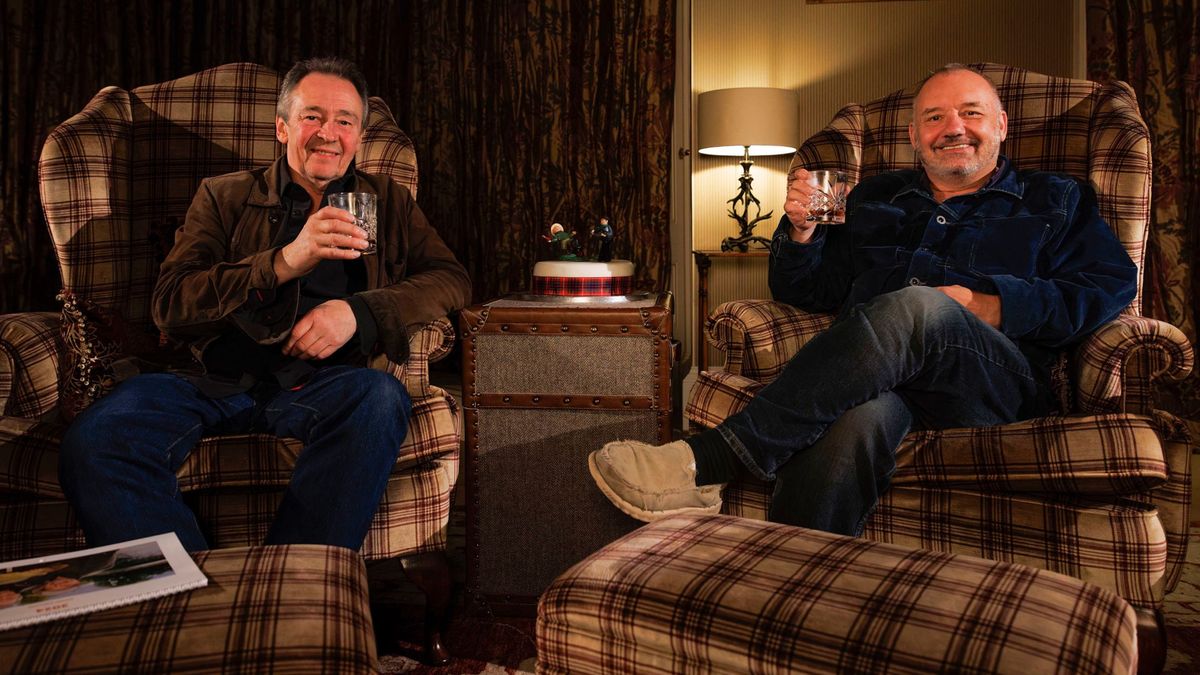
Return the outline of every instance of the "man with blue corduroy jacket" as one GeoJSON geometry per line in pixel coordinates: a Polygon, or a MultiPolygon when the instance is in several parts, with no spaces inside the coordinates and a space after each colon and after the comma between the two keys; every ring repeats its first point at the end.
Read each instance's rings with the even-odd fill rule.
{"type": "Polygon", "coordinates": [[[819,225],[808,218],[809,187],[804,169],[791,176],[783,218],[772,240],[769,283],[775,299],[809,311],[839,311],[835,324],[801,348],[777,379],[762,389],[748,405],[715,428],[661,447],[630,441],[613,442],[589,456],[590,471],[603,493],[627,514],[648,521],[686,511],[718,512],[721,488],[741,471],[775,483],[770,520],[857,536],[895,469],[894,452],[910,429],[999,425],[1048,414],[1056,408],[1049,373],[1060,352],[1115,317],[1136,295],[1136,268],[1100,215],[1092,188],[1060,174],[1020,171],[998,152],[1007,132],[1007,118],[994,85],[981,74],[952,63],[928,77],[915,98],[909,136],[923,169],[884,173],[865,180],[850,193],[845,224],[819,225]]]}

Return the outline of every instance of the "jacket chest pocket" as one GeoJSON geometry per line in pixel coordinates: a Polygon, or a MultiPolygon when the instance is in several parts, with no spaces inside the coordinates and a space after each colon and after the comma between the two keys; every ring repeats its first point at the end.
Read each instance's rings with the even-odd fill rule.
{"type": "Polygon", "coordinates": [[[1019,216],[1004,218],[992,218],[976,223],[958,237],[955,246],[958,259],[968,259],[970,270],[985,275],[1006,274],[1024,278],[1036,277],[1039,254],[1052,229],[1052,223],[1045,216],[1019,216]]]}
{"type": "Polygon", "coordinates": [[[272,247],[275,237],[281,229],[284,217],[282,210],[247,208],[243,212],[234,230],[231,240],[229,257],[229,261],[238,261],[272,247]]]}

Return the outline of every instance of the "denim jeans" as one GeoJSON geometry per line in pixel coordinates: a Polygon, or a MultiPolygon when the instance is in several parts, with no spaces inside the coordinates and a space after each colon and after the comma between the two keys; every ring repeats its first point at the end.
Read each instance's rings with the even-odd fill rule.
{"type": "Polygon", "coordinates": [[[731,416],[716,429],[754,476],[776,482],[770,520],[857,536],[895,469],[894,451],[911,427],[938,428],[997,425],[1048,413],[1051,399],[1016,344],[937,289],[916,286],[885,294],[848,310],[829,329],[811,340],[792,358],[778,378],[762,389],[742,411],[731,416]]]}
{"type": "Polygon", "coordinates": [[[203,436],[220,434],[265,433],[298,439],[304,444],[264,544],[315,543],[360,549],[407,432],[411,401],[402,383],[388,373],[364,368],[340,366],[318,369],[304,386],[257,399],[246,392],[217,399],[207,398],[189,380],[172,374],[143,374],[127,380],[82,412],[68,429],[61,446],[59,481],[81,524],[89,545],[94,546],[174,531],[189,551],[206,549],[208,545],[192,511],[184,504],[175,474],[203,436]]]}

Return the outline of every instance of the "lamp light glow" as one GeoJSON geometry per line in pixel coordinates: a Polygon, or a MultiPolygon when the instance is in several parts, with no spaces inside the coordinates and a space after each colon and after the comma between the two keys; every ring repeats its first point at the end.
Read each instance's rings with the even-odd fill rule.
{"type": "Polygon", "coordinates": [[[773,210],[762,216],[760,202],[752,193],[751,156],[788,154],[796,150],[795,142],[798,135],[797,96],[793,90],[759,87],[720,89],[702,93],[698,96],[698,135],[699,153],[712,156],[740,156],[743,173],[739,180],[739,192],[726,203],[730,205],[728,215],[739,223],[740,235],[723,240],[721,248],[726,251],[736,249],[746,251],[751,242],[769,245],[767,238],[753,236],[753,225],[772,216],[773,210]],[[753,218],[749,214],[752,204],[755,210],[753,218]]]}

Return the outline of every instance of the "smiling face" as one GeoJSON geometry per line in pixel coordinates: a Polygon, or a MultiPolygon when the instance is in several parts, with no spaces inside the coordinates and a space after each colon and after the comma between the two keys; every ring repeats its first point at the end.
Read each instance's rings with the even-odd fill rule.
{"type": "Polygon", "coordinates": [[[293,180],[301,184],[313,197],[316,205],[329,183],[345,174],[361,140],[363,125],[363,102],[353,84],[347,80],[323,73],[311,73],[303,78],[293,90],[287,119],[276,117],[277,139],[286,145],[287,160],[293,180]]]}
{"type": "Polygon", "coordinates": [[[913,122],[909,126],[910,140],[930,180],[936,188],[953,188],[982,184],[997,165],[1000,145],[1007,135],[1007,116],[989,82],[977,73],[965,70],[954,70],[935,75],[926,82],[915,98],[913,122]]]}

